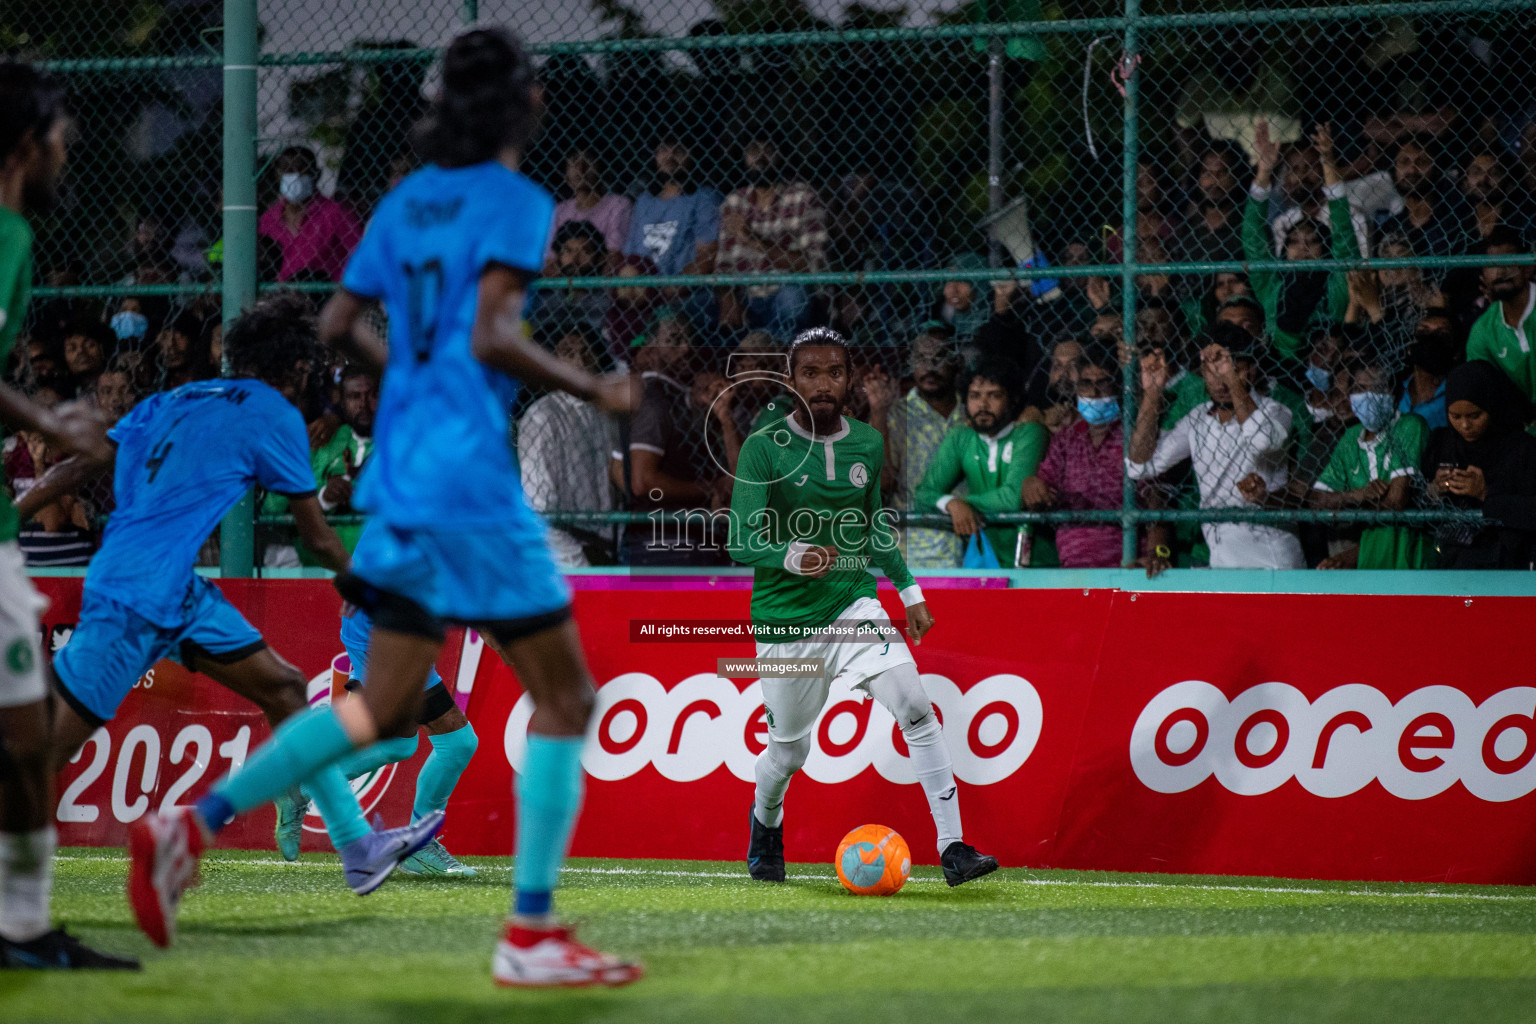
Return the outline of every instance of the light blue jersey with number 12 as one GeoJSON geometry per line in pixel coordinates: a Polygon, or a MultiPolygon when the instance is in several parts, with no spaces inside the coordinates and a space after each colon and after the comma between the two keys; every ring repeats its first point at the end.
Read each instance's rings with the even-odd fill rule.
{"type": "Polygon", "coordinates": [[[360,478],[353,504],[390,526],[406,528],[472,528],[505,524],[509,518],[533,517],[524,501],[511,440],[511,410],[518,382],[476,359],[470,347],[480,279],[486,268],[497,264],[534,274],[541,269],[555,204],[549,194],[524,176],[495,161],[458,168],[426,167],[412,174],[384,198],[343,276],[343,287],[361,297],[382,300],[390,322],[389,353],[375,429],[377,446],[360,478]]]}

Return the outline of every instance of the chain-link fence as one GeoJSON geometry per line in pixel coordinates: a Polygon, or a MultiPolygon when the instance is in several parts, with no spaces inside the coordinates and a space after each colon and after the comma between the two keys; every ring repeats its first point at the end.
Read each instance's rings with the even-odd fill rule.
{"type": "MultiPolygon", "coordinates": [[[[68,82],[79,124],[65,205],[38,229],[39,296],[17,373],[38,390],[141,394],[216,370],[219,325],[259,281],[325,297],[378,198],[414,166],[407,137],[442,44],[475,17],[516,27],[538,55],[547,117],[523,169],[563,200],[530,316],[537,338],[568,359],[646,373],[646,401],[630,423],[610,427],[579,401],[530,393],[520,400],[518,442],[529,499],[563,528],[555,543],[568,562],[725,562],[722,551],[678,551],[677,539],[707,540],[709,510],[726,506],[740,439],[792,409],[783,351],[797,329],[829,324],[854,344],[849,411],[886,435],[885,503],[900,511],[913,565],[1117,565],[1140,558],[1194,566],[1529,567],[1536,542],[1523,531],[1522,426],[1536,379],[1525,329],[1536,187],[1535,0],[1325,5],[988,0],[889,7],[797,0],[668,4],[261,0],[249,62],[223,2],[140,3],[109,16],[73,2],[20,0],[0,11],[0,47],[47,63],[68,82]],[[1492,415],[1489,435],[1469,442],[1447,420],[1458,395],[1492,415]],[[1519,386],[1512,397],[1456,364],[1490,358],[1519,386]]],[[[369,443],[369,382],[335,368],[311,403],[316,469],[339,516],[369,443]]],[[[299,562],[272,503],[256,562],[299,562]]]]}

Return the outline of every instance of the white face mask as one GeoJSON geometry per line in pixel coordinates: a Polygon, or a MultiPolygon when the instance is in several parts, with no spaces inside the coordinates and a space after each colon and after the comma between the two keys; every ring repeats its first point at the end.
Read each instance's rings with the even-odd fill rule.
{"type": "Polygon", "coordinates": [[[295,203],[301,203],[307,201],[315,192],[315,180],[313,176],[306,174],[288,173],[280,176],[280,194],[284,200],[295,203]]]}

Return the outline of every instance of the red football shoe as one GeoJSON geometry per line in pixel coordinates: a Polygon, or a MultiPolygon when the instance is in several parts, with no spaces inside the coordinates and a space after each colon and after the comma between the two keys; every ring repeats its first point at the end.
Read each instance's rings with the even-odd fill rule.
{"type": "Polygon", "coordinates": [[[204,847],[203,833],[190,808],[178,808],[165,815],[151,812],[131,827],[129,839],[130,865],[127,886],[128,898],[139,927],[159,947],[168,947],[174,939],[180,900],[185,891],[198,883],[198,862],[204,847]]]}
{"type": "Polygon", "coordinates": [[[599,986],[617,987],[637,981],[644,973],[641,964],[598,952],[575,941],[572,927],[562,925],[539,930],[509,924],[502,940],[498,943],[493,960],[493,979],[498,986],[521,988],[555,988],[599,986]]]}

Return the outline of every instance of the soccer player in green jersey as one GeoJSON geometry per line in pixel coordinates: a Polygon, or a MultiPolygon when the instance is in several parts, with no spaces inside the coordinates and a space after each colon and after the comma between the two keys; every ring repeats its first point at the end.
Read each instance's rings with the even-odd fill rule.
{"type": "MultiPolygon", "coordinates": [[[[49,716],[47,670],[42,660],[38,615],[48,604],[31,585],[17,544],[18,516],[4,489],[0,487],[0,969],[138,969],[137,961],[112,957],[88,948],[62,929],[51,928],[49,906],[56,833],[51,821],[54,804],[48,745],[49,716]]],[[[25,318],[32,276],[32,231],[23,213],[46,209],[56,200],[58,179],[65,161],[68,124],[62,87],[28,65],[0,61],[0,363],[9,355],[25,318]]],[[[108,450],[103,423],[82,406],[71,404],[51,411],[6,385],[0,383],[0,424],[41,433],[55,451],[101,456],[108,450]]]]}
{"type": "Polygon", "coordinates": [[[759,658],[823,659],[824,673],[816,677],[762,679],[769,740],[757,762],[748,859],[750,876],[762,881],[784,881],[783,802],[790,781],[810,753],[813,728],[836,678],[880,702],[897,720],[937,826],[939,851],[946,880],[952,887],[995,871],[999,863],[963,841],[955,779],[939,721],[921,682],[911,654],[876,599],[876,579],[865,567],[873,561],[899,589],[915,643],[933,626],[933,618],[900,553],[888,510],[881,508],[880,482],[884,459],[883,438],[874,428],[843,416],[850,374],[849,354],[842,336],[828,328],[814,328],[796,336],[788,356],[795,411],[748,436],[740,453],[732,496],[730,553],[738,561],[755,567],[751,613],[759,658]]]}

